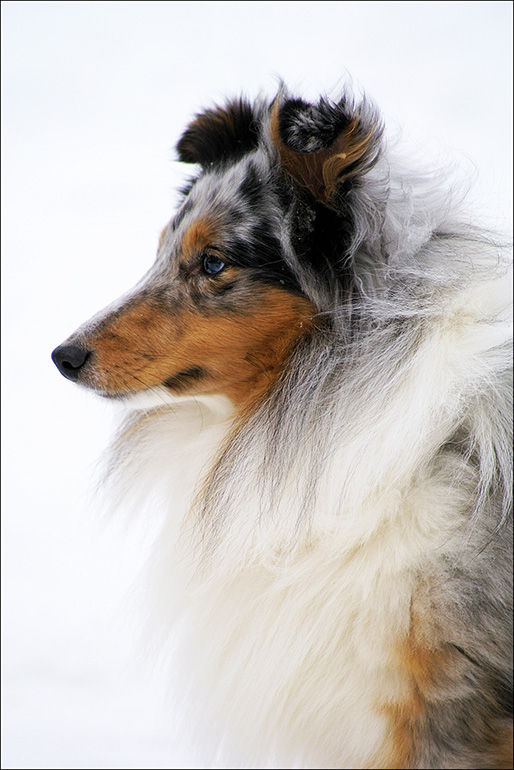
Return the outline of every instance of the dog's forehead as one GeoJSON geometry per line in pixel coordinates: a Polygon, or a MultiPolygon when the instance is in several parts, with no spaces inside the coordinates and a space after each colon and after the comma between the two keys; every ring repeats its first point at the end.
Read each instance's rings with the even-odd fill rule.
{"type": "Polygon", "coordinates": [[[261,220],[266,208],[266,198],[271,195],[269,184],[269,168],[262,153],[256,152],[229,166],[208,168],[194,181],[187,196],[169,225],[175,244],[179,244],[191,226],[198,220],[216,222],[219,229],[225,233],[226,238],[232,233],[241,238],[252,224],[261,220]]]}
{"type": "Polygon", "coordinates": [[[244,158],[237,163],[224,169],[220,169],[199,179],[198,184],[192,189],[194,203],[200,208],[212,206],[224,212],[228,212],[245,216],[259,215],[262,204],[265,200],[269,171],[262,159],[256,153],[250,157],[244,158]]]}

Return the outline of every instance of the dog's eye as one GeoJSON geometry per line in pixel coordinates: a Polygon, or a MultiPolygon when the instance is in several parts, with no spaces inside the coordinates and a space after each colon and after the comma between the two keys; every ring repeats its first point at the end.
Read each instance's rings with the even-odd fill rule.
{"type": "Polygon", "coordinates": [[[203,271],[209,275],[214,275],[222,271],[226,264],[219,258],[213,255],[209,255],[203,258],[203,271]]]}

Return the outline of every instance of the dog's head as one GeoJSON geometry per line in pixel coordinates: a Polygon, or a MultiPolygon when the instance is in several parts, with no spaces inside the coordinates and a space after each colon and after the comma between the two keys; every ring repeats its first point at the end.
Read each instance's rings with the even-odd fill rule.
{"type": "Polygon", "coordinates": [[[174,394],[224,394],[240,405],[262,393],[273,382],[297,341],[312,329],[314,316],[320,310],[316,285],[332,283],[336,293],[345,270],[345,258],[352,236],[351,196],[377,158],[380,145],[380,129],[373,114],[345,99],[336,103],[323,99],[315,106],[282,93],[271,103],[240,100],[201,113],[190,123],[177,145],[179,160],[199,165],[200,171],[188,185],[176,214],[162,231],[155,264],[131,292],[91,319],[54,351],[51,357],[64,376],[107,397],[122,397],[156,389],[174,394]]]}

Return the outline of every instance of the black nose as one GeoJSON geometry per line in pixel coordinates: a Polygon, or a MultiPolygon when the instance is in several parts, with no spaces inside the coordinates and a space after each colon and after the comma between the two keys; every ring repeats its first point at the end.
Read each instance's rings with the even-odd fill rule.
{"type": "Polygon", "coordinates": [[[52,353],[52,359],[55,364],[63,376],[75,382],[78,380],[81,369],[90,355],[89,351],[84,348],[77,345],[70,344],[57,347],[52,353]]]}

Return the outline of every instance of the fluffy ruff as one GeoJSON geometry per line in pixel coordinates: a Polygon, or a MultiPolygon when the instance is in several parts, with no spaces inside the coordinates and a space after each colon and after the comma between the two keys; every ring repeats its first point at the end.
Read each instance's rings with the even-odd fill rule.
{"type": "Polygon", "coordinates": [[[490,236],[469,225],[441,177],[429,179],[400,169],[387,149],[376,109],[345,94],[338,102],[293,100],[283,88],[273,102],[238,100],[197,114],[177,145],[180,161],[199,164],[174,217],[162,233],[156,263],[134,290],[79,329],[54,356],[63,374],[109,398],[123,399],[133,408],[112,447],[108,474],[124,505],[143,506],[151,496],[165,513],[151,566],[154,615],[165,647],[173,652],[171,668],[180,726],[203,751],[203,766],[273,768],[512,768],[511,409],[509,294],[503,250],[490,236]]]}

